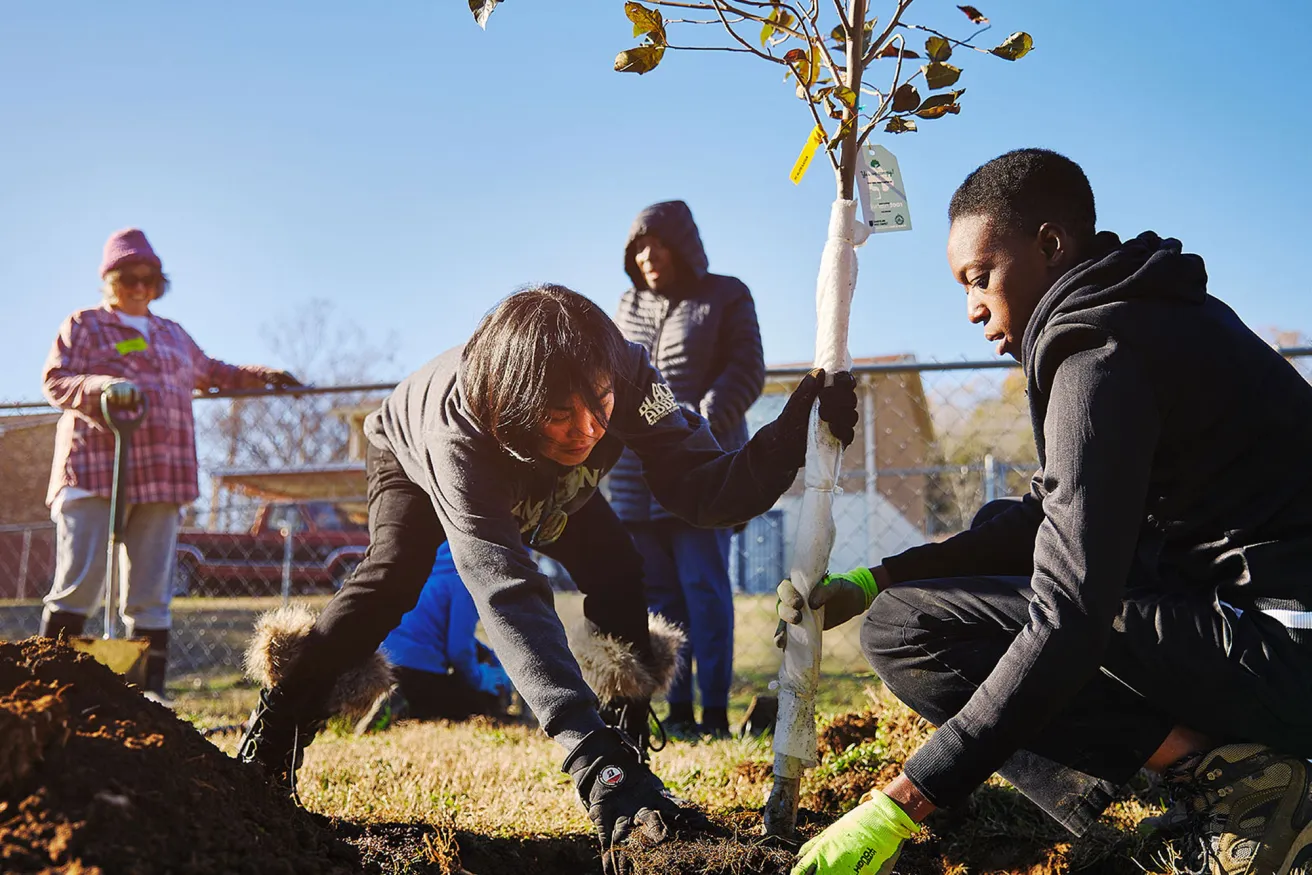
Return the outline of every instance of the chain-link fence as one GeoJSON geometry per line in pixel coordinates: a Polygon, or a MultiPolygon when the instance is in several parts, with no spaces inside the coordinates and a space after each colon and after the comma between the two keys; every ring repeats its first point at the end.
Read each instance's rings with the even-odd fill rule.
{"type": "MultiPolygon", "coordinates": [[[[202,497],[184,510],[173,578],[174,641],[170,658],[171,684],[202,690],[222,687],[238,674],[248,634],[258,613],[293,599],[322,604],[357,564],[368,542],[361,423],[391,387],[376,385],[277,393],[245,393],[200,397],[194,402],[202,497]]],[[[968,526],[975,512],[991,498],[1023,493],[1036,466],[1021,373],[1008,363],[918,363],[906,358],[858,361],[860,420],[855,441],[844,456],[835,509],[837,536],[831,563],[837,569],[871,564],[916,544],[942,539],[968,526]]],[[[54,566],[54,532],[45,503],[58,412],[38,403],[0,404],[0,639],[15,640],[35,633],[54,566]]],[[[775,586],[788,572],[801,495],[800,480],[772,509],[734,536],[730,567],[737,609],[735,663],[742,682],[758,688],[777,670],[778,656],[772,645],[775,586]]],[[[866,670],[854,624],[826,635],[824,671],[836,676],[866,670]]],[[[765,393],[748,414],[753,429],[775,417],[803,369],[771,369],[765,393]]],[[[581,607],[566,578],[556,601],[561,614],[576,614],[581,607]]],[[[93,618],[86,631],[96,634],[100,620],[93,618]]],[[[1293,357],[1312,350],[1286,350],[1293,357]]]]}

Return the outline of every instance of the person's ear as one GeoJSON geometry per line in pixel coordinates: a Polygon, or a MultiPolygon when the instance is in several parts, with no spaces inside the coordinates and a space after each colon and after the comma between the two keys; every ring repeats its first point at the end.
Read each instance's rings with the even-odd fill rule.
{"type": "Polygon", "coordinates": [[[1054,223],[1045,223],[1040,226],[1038,233],[1038,244],[1047,266],[1051,269],[1064,269],[1073,254],[1072,239],[1063,227],[1054,223]]]}

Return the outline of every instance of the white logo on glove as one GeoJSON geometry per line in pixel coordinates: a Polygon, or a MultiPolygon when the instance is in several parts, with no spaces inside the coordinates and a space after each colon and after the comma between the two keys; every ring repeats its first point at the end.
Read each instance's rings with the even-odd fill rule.
{"type": "Polygon", "coordinates": [[[644,418],[648,425],[652,425],[679,407],[672,390],[664,382],[653,382],[650,394],[640,407],[638,412],[644,418]]]}
{"type": "Polygon", "coordinates": [[[620,785],[624,780],[625,776],[623,770],[617,766],[611,765],[603,768],[599,774],[598,781],[603,785],[607,787],[615,787],[620,785]]]}

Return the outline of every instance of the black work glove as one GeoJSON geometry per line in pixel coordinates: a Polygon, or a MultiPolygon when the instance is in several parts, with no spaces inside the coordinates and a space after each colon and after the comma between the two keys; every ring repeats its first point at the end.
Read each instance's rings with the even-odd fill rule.
{"type": "Polygon", "coordinates": [[[570,774],[598,834],[604,874],[621,875],[631,870],[620,848],[636,827],[649,842],[661,843],[679,831],[703,829],[709,825],[703,815],[694,809],[682,807],[648,768],[639,761],[637,751],[612,729],[591,731],[567,756],[563,769],[570,774]]]}
{"type": "Polygon", "coordinates": [[[851,444],[855,436],[855,426],[858,418],[856,408],[855,377],[849,372],[834,373],[832,386],[825,386],[825,370],[817,367],[803,377],[776,419],[761,428],[752,440],[766,444],[771,460],[783,467],[795,470],[805,465],[810,411],[813,403],[819,397],[819,416],[844,447],[851,444]]]}
{"type": "Polygon", "coordinates": [[[641,762],[645,764],[649,762],[648,750],[660,750],[664,745],[663,738],[659,747],[653,747],[651,740],[651,725],[649,720],[650,700],[638,698],[617,698],[601,702],[598,711],[606,725],[621,732],[637,751],[641,762]]]}
{"type": "Polygon", "coordinates": [[[289,372],[273,368],[264,368],[262,372],[261,377],[267,385],[275,389],[291,389],[303,387],[305,385],[289,372]]]}

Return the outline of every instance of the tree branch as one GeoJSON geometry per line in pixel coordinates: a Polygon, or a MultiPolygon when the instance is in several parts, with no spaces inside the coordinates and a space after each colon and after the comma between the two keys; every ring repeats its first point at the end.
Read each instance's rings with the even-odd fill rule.
{"type": "Polygon", "coordinates": [[[862,60],[863,67],[874,61],[879,50],[889,38],[895,28],[899,25],[901,16],[914,0],[898,0],[898,5],[888,24],[878,38],[874,40],[863,55],[862,60]]]}
{"type": "MultiPolygon", "coordinates": [[[[811,100],[810,87],[801,84],[802,80],[794,64],[789,63],[788,65],[799,82],[799,86],[803,88],[806,95],[805,103],[810,111],[816,124],[823,132],[827,141],[829,134],[819,114],[815,102],[811,100]]],[[[826,153],[836,173],[840,172],[839,164],[832,151],[826,148],[826,153]]]]}
{"type": "MultiPolygon", "coordinates": [[[[855,180],[859,146],[857,126],[859,122],[859,96],[861,89],[862,75],[866,65],[862,60],[867,55],[863,43],[865,32],[864,25],[868,8],[866,0],[851,0],[851,17],[855,23],[853,29],[847,33],[846,45],[848,58],[846,85],[853,95],[852,103],[844,117],[852,122],[852,130],[841,145],[840,167],[837,173],[839,185],[839,196],[846,201],[852,199],[855,192],[855,180]]],[[[899,0],[899,9],[906,4],[913,0],[899,0]]]]}
{"type": "Polygon", "coordinates": [[[882,97],[879,108],[871,115],[871,120],[859,134],[857,142],[858,147],[865,142],[886,111],[899,85],[900,73],[903,60],[902,54],[905,49],[905,38],[899,34],[892,40],[900,42],[895,71],[892,83],[886,95],[882,97]]]}
{"type": "Polygon", "coordinates": [[[750,53],[751,49],[731,46],[680,46],[667,43],[664,48],[677,51],[713,51],[737,53],[750,53]]]}
{"type": "Polygon", "coordinates": [[[848,18],[843,0],[833,0],[833,4],[838,17],[843,28],[845,39],[850,33],[852,24],[848,18]]]}
{"type": "Polygon", "coordinates": [[[977,31],[965,40],[958,40],[931,28],[922,25],[898,23],[900,27],[928,32],[945,40],[956,47],[966,48],[989,55],[989,50],[978,47],[970,43],[973,38],[990,29],[992,25],[988,25],[977,31]]]}

